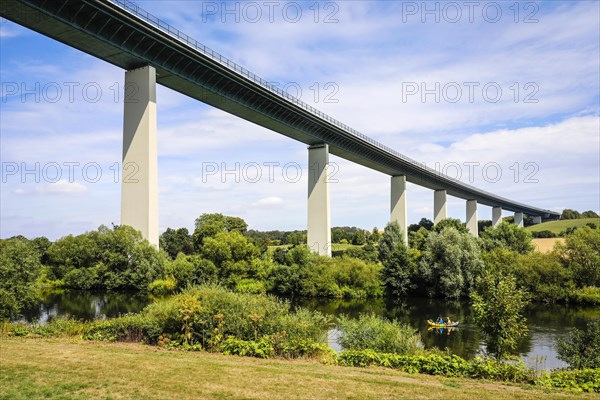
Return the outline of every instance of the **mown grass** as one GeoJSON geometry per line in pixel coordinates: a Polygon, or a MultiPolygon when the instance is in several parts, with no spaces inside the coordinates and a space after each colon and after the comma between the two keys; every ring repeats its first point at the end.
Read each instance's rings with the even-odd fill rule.
{"type": "Polygon", "coordinates": [[[263,360],[198,352],[167,351],[140,344],[85,342],[77,339],[61,338],[4,338],[0,339],[0,399],[12,400],[45,398],[52,399],[426,399],[432,398],[473,399],[542,399],[597,398],[597,395],[580,395],[566,392],[544,391],[530,386],[525,387],[455,378],[446,378],[404,373],[382,368],[354,368],[330,366],[308,361],[263,360]]]}
{"type": "Polygon", "coordinates": [[[552,232],[556,234],[559,234],[564,231],[568,228],[575,227],[579,228],[584,226],[588,223],[593,223],[600,227],[600,218],[584,218],[582,219],[578,219],[564,220],[544,222],[545,223],[530,226],[525,228],[527,231],[534,232],[538,232],[547,230],[552,232]]]}

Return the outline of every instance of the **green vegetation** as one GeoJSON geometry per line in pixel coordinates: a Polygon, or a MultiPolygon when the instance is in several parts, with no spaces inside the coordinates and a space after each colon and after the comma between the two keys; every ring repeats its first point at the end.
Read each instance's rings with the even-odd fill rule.
{"type": "Polygon", "coordinates": [[[528,296],[523,290],[517,289],[516,278],[511,275],[506,276],[498,272],[487,272],[478,278],[475,291],[471,294],[476,323],[484,334],[486,341],[487,351],[499,359],[504,358],[515,350],[518,339],[525,335],[527,331],[526,321],[523,316],[523,311],[528,302],[528,296]]]}
{"type": "Polygon", "coordinates": [[[39,275],[41,268],[40,258],[41,254],[39,250],[35,245],[33,241],[29,241],[24,238],[16,238],[11,240],[6,240],[0,241],[0,320],[5,319],[14,318],[18,316],[24,307],[32,304],[36,298],[36,291],[35,282],[39,275]]]}
{"type": "MultiPolygon", "coordinates": [[[[571,232],[575,229],[583,228],[589,224],[593,224],[596,228],[600,228],[600,217],[591,218],[571,219],[555,221],[550,221],[539,224],[529,226],[524,229],[530,232],[543,232],[547,231],[557,236],[566,236],[566,232],[571,232]]],[[[545,237],[555,237],[553,236],[542,236],[545,237]]]]}
{"type": "MultiPolygon", "coordinates": [[[[593,368],[600,369],[600,320],[595,320],[587,323],[584,329],[574,329],[565,340],[559,339],[557,345],[558,357],[569,364],[571,368],[580,369],[593,368]]],[[[600,380],[598,380],[599,384],[600,387],[600,380]]]]}
{"type": "Polygon", "coordinates": [[[356,319],[343,316],[340,317],[338,323],[341,333],[338,339],[338,343],[346,350],[371,350],[385,353],[414,354],[418,351],[423,349],[423,343],[421,342],[420,335],[409,326],[395,321],[389,321],[377,316],[373,314],[362,314],[356,319]]]}

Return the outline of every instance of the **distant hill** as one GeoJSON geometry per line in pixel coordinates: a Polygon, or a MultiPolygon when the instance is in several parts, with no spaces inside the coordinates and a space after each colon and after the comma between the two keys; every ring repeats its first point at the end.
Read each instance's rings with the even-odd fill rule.
{"type": "Polygon", "coordinates": [[[551,221],[540,224],[530,226],[525,228],[527,231],[534,232],[538,232],[547,230],[552,232],[558,234],[564,231],[568,228],[573,227],[579,228],[584,226],[589,223],[594,223],[600,229],[600,218],[584,218],[582,219],[572,219],[555,221],[551,221]]]}

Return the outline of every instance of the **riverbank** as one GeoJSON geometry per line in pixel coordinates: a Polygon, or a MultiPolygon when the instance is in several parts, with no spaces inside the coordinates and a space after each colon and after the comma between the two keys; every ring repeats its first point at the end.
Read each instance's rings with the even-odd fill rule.
{"type": "Polygon", "coordinates": [[[555,390],[543,390],[530,386],[520,386],[467,379],[447,378],[416,374],[408,374],[381,368],[353,368],[323,365],[314,361],[264,360],[200,352],[168,351],[136,343],[106,343],[85,341],[73,338],[13,338],[1,337],[0,342],[0,399],[14,400],[35,398],[96,399],[116,398],[123,399],[163,399],[167,398],[192,399],[337,399],[345,398],[366,399],[408,398],[413,399],[429,399],[435,391],[435,397],[447,396],[454,399],[486,398],[495,399],[586,399],[598,398],[593,394],[577,394],[555,390]]]}

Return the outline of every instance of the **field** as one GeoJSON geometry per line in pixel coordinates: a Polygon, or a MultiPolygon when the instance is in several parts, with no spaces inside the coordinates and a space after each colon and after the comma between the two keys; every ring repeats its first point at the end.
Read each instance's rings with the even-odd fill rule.
{"type": "Polygon", "coordinates": [[[536,250],[540,252],[545,253],[552,251],[556,242],[559,242],[564,243],[564,238],[537,238],[532,240],[532,242],[534,245],[536,250]]]}
{"type": "Polygon", "coordinates": [[[411,375],[378,368],[365,369],[329,366],[307,361],[263,360],[197,352],[168,351],[140,344],[86,342],[76,339],[4,338],[0,339],[0,399],[12,400],[45,398],[52,399],[293,399],[427,399],[435,398],[468,399],[567,399],[572,398],[597,399],[597,395],[581,395],[565,392],[540,390],[530,386],[524,387],[474,380],[436,377],[425,375],[411,375]]]}
{"type": "Polygon", "coordinates": [[[582,227],[589,223],[593,223],[600,228],[600,218],[585,218],[583,219],[562,220],[558,221],[551,221],[540,224],[530,226],[525,228],[528,231],[532,232],[536,232],[548,230],[556,234],[560,233],[571,227],[582,227]]]}

